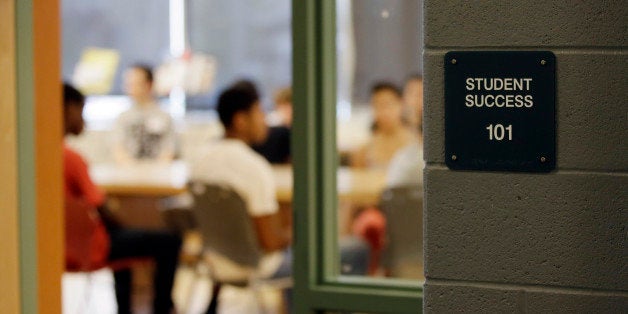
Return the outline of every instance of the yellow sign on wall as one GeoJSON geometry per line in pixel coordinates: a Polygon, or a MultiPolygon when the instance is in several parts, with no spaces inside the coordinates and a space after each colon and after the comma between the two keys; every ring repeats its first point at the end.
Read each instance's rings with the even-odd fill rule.
{"type": "Polygon", "coordinates": [[[111,91],[115,75],[120,58],[117,50],[91,47],[84,50],[80,60],[77,64],[73,76],[73,83],[84,93],[88,95],[99,94],[106,94],[111,91]]]}

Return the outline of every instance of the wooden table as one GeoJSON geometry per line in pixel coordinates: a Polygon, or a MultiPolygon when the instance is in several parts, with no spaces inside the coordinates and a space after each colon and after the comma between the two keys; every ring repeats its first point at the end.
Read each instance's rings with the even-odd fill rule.
{"type": "MultiPolygon", "coordinates": [[[[375,206],[379,204],[380,196],[386,185],[386,172],[382,170],[366,169],[359,169],[344,167],[339,167],[337,174],[337,193],[339,201],[338,206],[338,229],[339,235],[346,235],[351,233],[351,223],[356,212],[360,208],[364,206],[375,206]]],[[[293,194],[293,176],[291,167],[287,166],[274,166],[273,170],[277,188],[277,198],[280,205],[291,205],[293,194]]]]}
{"type": "MultiPolygon", "coordinates": [[[[94,166],[90,172],[94,180],[108,195],[123,196],[143,196],[164,197],[177,195],[185,192],[189,174],[187,165],[180,161],[169,164],[159,164],[149,163],[130,166],[123,166],[108,164],[94,166]]],[[[338,196],[341,201],[346,201],[359,205],[374,205],[378,203],[380,195],[385,186],[386,174],[384,170],[362,169],[357,169],[345,167],[339,167],[337,176],[338,196]]],[[[273,166],[273,172],[275,179],[277,199],[280,203],[291,203],[293,194],[293,175],[291,166],[273,166]]]]}
{"type": "Polygon", "coordinates": [[[178,161],[169,164],[157,163],[140,163],[132,165],[103,164],[91,166],[90,173],[95,183],[108,194],[108,206],[122,224],[129,227],[148,229],[165,229],[167,226],[161,213],[163,207],[162,202],[165,198],[185,193],[188,176],[188,167],[182,162],[178,161]]]}
{"type": "Polygon", "coordinates": [[[122,196],[147,196],[164,197],[177,195],[186,191],[186,185],[189,177],[187,165],[180,161],[176,161],[168,164],[158,163],[140,163],[132,165],[128,165],[104,164],[92,166],[90,170],[90,174],[95,183],[109,195],[122,196]]]}
{"type": "MultiPolygon", "coordinates": [[[[386,179],[386,173],[384,170],[362,169],[357,169],[345,167],[340,167],[338,170],[337,182],[338,190],[337,194],[340,201],[347,202],[356,205],[377,205],[382,191],[385,187],[386,179]]],[[[280,203],[288,203],[292,201],[293,191],[293,181],[292,168],[289,166],[274,166],[273,171],[277,188],[277,198],[280,203]]]]}
{"type": "MultiPolygon", "coordinates": [[[[164,224],[158,214],[161,199],[166,197],[179,195],[185,192],[189,176],[188,166],[183,161],[177,161],[170,164],[142,163],[129,166],[123,166],[112,164],[104,164],[93,166],[90,172],[94,181],[106,192],[110,200],[110,206],[121,218],[131,226],[149,228],[163,228],[164,224]]],[[[354,207],[361,206],[377,205],[382,191],[385,187],[386,172],[382,170],[364,169],[356,169],[345,167],[339,167],[337,177],[338,197],[341,204],[349,204],[354,207]]],[[[292,205],[293,189],[293,175],[291,166],[273,166],[278,202],[284,207],[292,205]]]]}
{"type": "MultiPolygon", "coordinates": [[[[180,161],[169,164],[142,163],[131,166],[123,166],[112,164],[104,164],[92,166],[90,173],[95,183],[101,187],[108,195],[110,209],[114,212],[123,224],[127,226],[148,229],[163,229],[167,227],[162,214],[162,200],[167,197],[179,195],[186,192],[186,187],[189,177],[189,171],[187,165],[180,161]]],[[[382,170],[362,169],[356,169],[341,167],[338,171],[337,181],[338,189],[338,196],[340,203],[338,214],[340,233],[344,234],[348,232],[353,211],[360,206],[377,205],[385,185],[386,172],[382,170]]],[[[293,193],[293,175],[291,166],[272,166],[276,186],[277,199],[284,212],[291,214],[291,209],[293,193]]],[[[284,219],[286,224],[291,224],[291,217],[284,219]]]]}

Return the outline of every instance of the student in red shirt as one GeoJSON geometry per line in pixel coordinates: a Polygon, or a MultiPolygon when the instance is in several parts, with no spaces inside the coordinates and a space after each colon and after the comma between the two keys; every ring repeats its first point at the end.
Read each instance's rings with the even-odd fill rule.
{"type": "MultiPolygon", "coordinates": [[[[101,236],[95,235],[99,240],[92,241],[97,248],[90,250],[90,260],[98,259],[99,255],[106,255],[106,260],[110,262],[131,257],[150,257],[155,260],[156,266],[153,283],[154,289],[153,313],[170,313],[173,308],[171,295],[181,242],[178,236],[165,232],[133,229],[121,227],[106,220],[97,219],[97,224],[100,224],[101,236]]],[[[99,209],[94,213],[105,212],[105,195],[91,180],[86,163],[81,156],[64,144],[63,156],[64,162],[64,182],[66,202],[70,202],[77,199],[99,209]]],[[[68,84],[63,84],[64,104],[64,133],[78,135],[83,131],[84,123],[82,115],[85,97],[77,90],[68,84]]],[[[130,313],[131,275],[130,269],[114,270],[115,289],[118,306],[118,313],[130,313]]],[[[66,221],[70,226],[74,221],[66,221]]]]}

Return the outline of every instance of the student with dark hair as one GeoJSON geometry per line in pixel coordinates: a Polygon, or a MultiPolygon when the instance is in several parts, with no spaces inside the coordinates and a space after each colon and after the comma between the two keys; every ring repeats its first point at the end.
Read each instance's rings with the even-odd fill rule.
{"type": "Polygon", "coordinates": [[[350,165],[354,167],[364,167],[385,169],[396,151],[410,143],[416,137],[405,124],[402,119],[403,109],[402,96],[398,87],[392,83],[383,81],[374,84],[371,90],[371,105],[373,110],[374,122],[374,128],[371,140],[365,145],[352,153],[350,157],[350,165]]]}
{"type": "MultiPolygon", "coordinates": [[[[170,313],[173,308],[171,295],[181,242],[180,237],[164,232],[133,229],[121,227],[112,220],[97,219],[100,226],[97,230],[106,230],[96,237],[100,239],[95,244],[102,248],[95,257],[101,256],[110,262],[131,257],[151,257],[156,261],[156,267],[153,283],[154,287],[153,313],[170,313]]],[[[70,199],[77,199],[88,204],[90,207],[99,209],[96,213],[107,213],[106,204],[106,196],[91,180],[86,161],[76,152],[64,144],[63,156],[64,164],[64,184],[66,200],[70,199]]],[[[78,135],[83,131],[84,123],[82,115],[85,98],[81,93],[69,84],[63,84],[64,106],[64,131],[66,135],[78,135]]],[[[129,269],[114,271],[115,289],[118,306],[118,313],[131,313],[131,273],[129,269]]],[[[70,226],[74,221],[66,221],[70,226]]]]}
{"type": "Polygon", "coordinates": [[[114,130],[114,142],[113,151],[115,160],[119,163],[128,164],[142,160],[148,160],[168,162],[174,158],[176,145],[175,140],[174,124],[170,115],[160,109],[152,93],[153,81],[153,75],[150,67],[143,64],[134,64],[124,74],[124,88],[132,103],[131,108],[124,112],[118,117],[114,130]]]}
{"type": "Polygon", "coordinates": [[[201,182],[223,184],[233,188],[245,201],[248,212],[252,219],[262,249],[267,253],[260,263],[261,277],[275,276],[285,258],[282,251],[288,247],[291,241],[291,228],[287,226],[282,226],[276,196],[276,188],[271,166],[265,159],[254,151],[250,146],[265,141],[267,134],[267,129],[257,93],[249,88],[238,85],[233,85],[220,94],[218,101],[217,109],[220,120],[225,130],[225,137],[209,144],[194,158],[190,162],[191,179],[201,182]]]}
{"type": "MultiPolygon", "coordinates": [[[[217,109],[220,120],[225,129],[225,137],[210,144],[190,163],[191,180],[224,185],[233,189],[243,200],[254,227],[260,247],[264,253],[255,272],[259,278],[282,278],[291,276],[292,264],[289,246],[291,242],[291,226],[284,224],[276,197],[276,189],[272,169],[268,161],[254,151],[250,146],[264,142],[267,136],[267,129],[264,113],[260,105],[257,92],[248,85],[234,84],[221,93],[218,100],[217,109]]],[[[226,258],[212,260],[215,265],[221,264],[216,268],[241,270],[242,266],[226,258]]],[[[208,313],[212,312],[210,306],[208,313]]]]}
{"type": "Polygon", "coordinates": [[[373,84],[373,85],[370,90],[370,95],[372,96],[379,92],[384,91],[389,91],[395,94],[396,96],[401,97],[402,93],[398,86],[390,82],[386,81],[380,81],[373,84]]]}
{"type": "Polygon", "coordinates": [[[139,71],[137,72],[142,72],[144,77],[145,81],[151,84],[153,84],[154,81],[153,70],[151,66],[147,64],[143,63],[135,63],[128,68],[131,69],[139,71]]]}
{"type": "MultiPolygon", "coordinates": [[[[350,166],[355,167],[375,168],[384,170],[388,168],[391,161],[398,151],[409,144],[416,141],[416,135],[403,120],[403,105],[401,91],[397,86],[389,82],[383,81],[374,84],[371,89],[371,103],[374,119],[374,125],[372,137],[368,143],[352,153],[350,157],[350,166]]],[[[378,272],[380,267],[379,263],[384,248],[386,229],[386,219],[380,210],[375,207],[369,207],[362,210],[354,207],[357,212],[355,219],[351,220],[351,228],[353,233],[368,242],[370,246],[370,256],[369,273],[374,274],[378,272]]]]}
{"type": "Polygon", "coordinates": [[[230,88],[232,88],[240,90],[245,90],[256,98],[258,99],[260,98],[260,94],[258,89],[257,86],[253,80],[249,79],[241,79],[231,84],[230,88]]]}
{"type": "MultiPolygon", "coordinates": [[[[200,182],[226,185],[234,190],[244,201],[252,221],[261,248],[265,253],[259,264],[256,275],[262,278],[280,278],[292,276],[292,256],[290,246],[292,238],[292,227],[288,224],[283,224],[279,210],[273,173],[269,162],[253,150],[250,146],[263,142],[268,134],[264,113],[261,108],[257,92],[249,87],[237,84],[231,86],[221,93],[218,100],[217,109],[221,122],[225,129],[225,137],[207,145],[196,157],[190,160],[191,180],[200,182]]],[[[349,264],[352,273],[365,273],[367,267],[368,247],[357,238],[355,242],[348,241],[341,243],[341,258],[349,264]]],[[[238,269],[239,267],[236,263],[226,259],[215,260],[225,268],[238,269]]]]}

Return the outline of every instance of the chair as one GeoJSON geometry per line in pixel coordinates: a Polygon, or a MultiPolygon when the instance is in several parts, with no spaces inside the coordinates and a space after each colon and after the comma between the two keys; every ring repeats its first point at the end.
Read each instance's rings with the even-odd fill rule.
{"type": "Polygon", "coordinates": [[[65,220],[65,254],[66,270],[73,272],[87,272],[96,270],[106,266],[110,242],[104,224],[101,223],[97,209],[90,205],[83,199],[75,197],[70,195],[66,195],[64,204],[65,220]]]}
{"type": "Polygon", "coordinates": [[[194,199],[192,210],[195,217],[198,229],[202,236],[205,251],[209,258],[210,276],[214,284],[208,313],[216,313],[219,292],[223,285],[231,285],[241,287],[252,287],[255,293],[261,285],[269,285],[279,289],[286,288],[291,285],[291,280],[269,280],[257,278],[256,273],[258,265],[263,254],[258,242],[257,235],[243,199],[229,187],[199,182],[190,182],[188,188],[194,199]]]}
{"type": "Polygon", "coordinates": [[[150,258],[131,258],[121,259],[114,261],[108,261],[110,243],[109,236],[105,227],[101,220],[98,210],[81,198],[66,194],[64,200],[65,226],[65,271],[69,273],[85,273],[87,276],[87,288],[83,290],[84,295],[82,300],[77,304],[77,313],[81,313],[88,312],[88,307],[91,300],[91,295],[92,273],[105,268],[110,268],[112,271],[130,268],[139,263],[152,262],[150,258]]]}
{"type": "Polygon", "coordinates": [[[419,185],[395,187],[386,189],[382,194],[380,207],[386,218],[387,222],[387,244],[383,254],[383,265],[387,269],[390,276],[395,277],[413,279],[423,279],[423,260],[422,256],[423,250],[423,220],[422,216],[423,202],[423,188],[419,185]]]}

